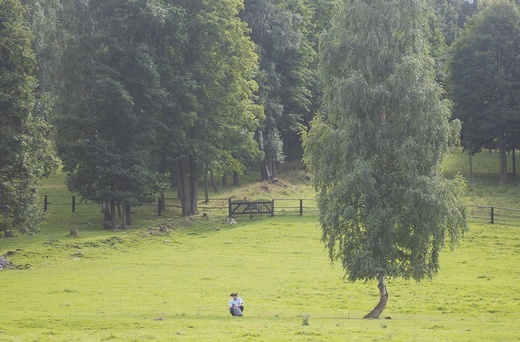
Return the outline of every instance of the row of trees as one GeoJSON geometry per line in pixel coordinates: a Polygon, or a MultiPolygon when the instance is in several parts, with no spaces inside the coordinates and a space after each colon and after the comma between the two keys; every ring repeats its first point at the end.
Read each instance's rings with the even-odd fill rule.
{"type": "Polygon", "coordinates": [[[17,0],[1,0],[0,5],[0,211],[0,230],[9,235],[14,227],[25,233],[37,231],[43,218],[37,191],[41,178],[53,171],[56,163],[47,138],[51,127],[46,121],[44,99],[36,96],[38,84],[34,74],[37,63],[31,44],[32,38],[30,27],[24,19],[24,9],[17,0]]]}
{"type": "Polygon", "coordinates": [[[481,6],[479,13],[469,20],[464,31],[454,44],[450,68],[451,72],[451,97],[455,103],[454,116],[463,121],[461,141],[470,156],[486,148],[498,149],[500,154],[500,183],[505,185],[508,181],[506,152],[512,151],[513,159],[513,175],[516,175],[515,151],[520,143],[520,13],[518,5],[510,1],[497,1],[481,6]]]}
{"type": "MultiPolygon", "coordinates": [[[[150,201],[172,183],[177,187],[184,215],[197,214],[198,178],[216,175],[233,175],[236,184],[240,173],[248,167],[259,165],[263,180],[275,176],[275,165],[285,159],[300,159],[303,153],[299,136],[301,128],[307,127],[313,116],[321,107],[322,92],[329,85],[318,82],[318,44],[320,33],[330,27],[333,15],[338,16],[345,1],[325,0],[222,0],[159,0],[107,1],[12,0],[1,1],[2,9],[2,72],[13,76],[2,77],[2,82],[12,82],[2,87],[2,134],[1,203],[3,210],[2,226],[4,230],[15,227],[31,230],[35,227],[26,211],[29,206],[36,210],[38,180],[58,164],[48,148],[51,140],[68,174],[68,186],[86,199],[104,203],[105,219],[116,225],[116,206],[122,207],[125,224],[130,224],[130,207],[150,201]],[[21,172],[13,158],[22,159],[29,171],[21,172]],[[24,93],[8,90],[17,85],[9,80],[16,80],[24,93]],[[21,57],[13,62],[6,59],[17,54],[21,57]],[[16,197],[31,198],[32,205],[16,197]]],[[[424,32],[438,84],[446,87],[456,100],[455,115],[463,121],[463,145],[493,141],[476,131],[485,126],[463,114],[476,112],[468,109],[475,101],[464,102],[459,90],[470,88],[458,83],[457,65],[467,66],[471,63],[456,63],[457,56],[467,56],[459,42],[472,30],[460,30],[478,8],[478,17],[484,16],[486,7],[474,1],[456,0],[429,0],[424,3],[435,11],[420,29],[424,32]],[[448,67],[452,45],[456,53],[451,71],[448,67]]],[[[506,148],[512,148],[515,124],[504,120],[506,148]]],[[[518,79],[506,70],[496,74],[507,75],[513,80],[518,79]]],[[[504,78],[499,84],[508,87],[513,84],[504,78]]],[[[471,144],[471,152],[480,149],[471,144]]],[[[501,68],[506,64],[501,56],[501,68]]],[[[362,22],[367,18],[354,18],[362,22]]]]}
{"type": "Polygon", "coordinates": [[[238,183],[238,175],[248,167],[259,165],[263,179],[275,177],[275,164],[288,158],[300,158],[302,153],[297,127],[310,121],[312,113],[319,104],[315,66],[315,45],[322,24],[327,22],[334,1],[327,0],[317,3],[298,0],[282,1],[201,0],[193,1],[174,0],[94,1],[25,0],[25,17],[18,20],[33,29],[37,66],[34,73],[40,81],[35,93],[42,101],[42,121],[50,122],[55,129],[52,139],[68,176],[67,183],[70,190],[77,192],[85,199],[103,203],[105,220],[116,226],[116,212],[122,211],[123,225],[130,224],[130,206],[150,202],[170,184],[177,186],[183,215],[198,214],[198,178],[208,176],[233,174],[234,184],[238,183]]]}
{"type": "MultiPolygon", "coordinates": [[[[452,97],[456,117],[462,121],[462,144],[472,153],[497,141],[501,151],[502,174],[505,169],[505,150],[516,148],[520,78],[520,17],[517,5],[507,0],[474,1],[456,0],[218,0],[85,0],[81,1],[25,0],[25,9],[18,0],[0,0],[0,97],[1,123],[0,196],[3,231],[16,226],[27,232],[34,231],[41,217],[37,207],[37,181],[57,166],[48,144],[53,140],[68,176],[68,187],[85,198],[104,204],[105,220],[116,226],[116,207],[122,207],[123,225],[130,224],[130,207],[151,201],[170,183],[176,184],[184,215],[197,214],[198,180],[202,175],[237,175],[249,166],[260,165],[263,179],[273,178],[276,164],[288,157],[303,157],[314,176],[324,240],[332,260],[340,259],[349,281],[377,279],[381,302],[366,317],[379,317],[388,299],[386,277],[422,279],[436,275],[440,252],[447,238],[453,246],[466,230],[462,180],[444,180],[439,166],[449,143],[452,97]],[[311,122],[309,131],[303,130],[304,153],[298,139],[298,129],[311,122]],[[50,136],[50,121],[56,131],[50,136]]],[[[507,173],[501,175],[502,184],[507,182],[507,173]]]]}

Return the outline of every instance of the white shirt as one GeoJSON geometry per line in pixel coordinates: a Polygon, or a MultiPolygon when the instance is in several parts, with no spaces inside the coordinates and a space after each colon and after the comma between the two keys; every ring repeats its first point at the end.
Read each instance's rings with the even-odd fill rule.
{"type": "Polygon", "coordinates": [[[239,306],[243,305],[243,300],[239,297],[235,298],[237,299],[232,298],[229,303],[229,307],[231,308],[235,306],[239,306]]]}

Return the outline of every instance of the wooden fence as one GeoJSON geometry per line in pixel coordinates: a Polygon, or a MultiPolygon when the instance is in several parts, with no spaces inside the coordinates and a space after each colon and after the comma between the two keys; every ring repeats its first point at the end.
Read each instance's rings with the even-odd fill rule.
{"type": "MultiPolygon", "coordinates": [[[[199,201],[198,206],[200,212],[222,212],[225,216],[226,212],[230,217],[245,216],[252,218],[255,216],[273,216],[278,214],[282,214],[286,215],[291,214],[295,215],[314,214],[318,213],[315,199],[291,199],[283,198],[267,200],[234,200],[227,198],[213,198],[207,203],[204,201],[199,201]]],[[[101,211],[101,205],[88,202],[78,202],[75,196],[66,197],[60,196],[44,195],[43,202],[44,212],[55,206],[69,206],[72,212],[76,212],[78,207],[88,205],[99,205],[101,211]]],[[[155,208],[157,215],[162,216],[172,209],[181,209],[179,200],[175,198],[165,198],[163,199],[158,199],[156,203],[143,205],[140,207],[151,207],[155,208]]]]}
{"type": "MultiPolygon", "coordinates": [[[[213,211],[221,211],[224,215],[227,211],[228,217],[245,216],[252,218],[256,216],[295,215],[313,214],[317,214],[318,211],[315,199],[308,199],[280,198],[268,200],[234,200],[227,198],[215,198],[206,203],[203,201],[199,202],[199,209],[204,212],[213,211]]],[[[469,204],[468,209],[469,217],[476,220],[486,221],[491,223],[512,224],[520,222],[520,209],[516,209],[488,206],[484,206],[469,204]]],[[[78,206],[89,205],[99,205],[92,203],[76,202],[76,196],[67,197],[59,196],[51,196],[45,195],[43,198],[43,207],[46,212],[50,206],[69,206],[72,212],[76,212],[78,206]]],[[[164,203],[159,199],[156,204],[150,204],[145,206],[156,208],[158,216],[163,215],[165,210],[169,208],[181,208],[178,199],[172,198],[166,198],[164,203]]]]}
{"type": "Polygon", "coordinates": [[[483,220],[492,223],[511,224],[520,222],[520,209],[515,209],[505,208],[490,206],[468,205],[469,217],[478,220],[483,220]]]}

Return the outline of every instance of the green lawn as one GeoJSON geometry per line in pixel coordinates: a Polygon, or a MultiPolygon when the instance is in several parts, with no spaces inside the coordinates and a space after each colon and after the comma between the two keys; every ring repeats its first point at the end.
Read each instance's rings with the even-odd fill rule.
{"type": "MultiPolygon", "coordinates": [[[[378,303],[378,291],[375,282],[348,283],[343,280],[340,264],[331,265],[320,239],[321,233],[315,216],[284,215],[251,220],[239,219],[237,225],[227,225],[226,217],[209,212],[207,218],[179,219],[172,214],[159,218],[136,207],[135,229],[114,232],[100,229],[101,214],[96,206],[86,206],[72,214],[68,207],[58,207],[51,211],[46,229],[42,234],[0,240],[0,255],[6,254],[20,269],[0,271],[2,294],[0,298],[0,341],[268,341],[515,341],[520,335],[520,297],[518,293],[520,253],[519,225],[495,225],[472,221],[468,232],[458,248],[453,251],[446,249],[441,256],[441,270],[436,278],[418,283],[399,279],[388,280],[390,299],[383,315],[392,319],[365,320],[361,318],[378,303]],[[246,305],[245,317],[231,317],[227,310],[229,293],[238,291],[246,305]],[[169,224],[170,235],[158,235],[159,224],[169,224]],[[80,238],[68,237],[70,229],[79,229],[80,238]]],[[[291,185],[289,180],[281,179],[285,185],[271,187],[269,196],[307,196],[310,184],[291,185]]],[[[509,205],[514,191],[506,193],[495,185],[484,184],[488,199],[500,200],[509,205]]],[[[60,185],[63,175],[58,175],[46,183],[44,190],[55,189],[56,194],[66,192],[60,185]]],[[[258,184],[246,185],[232,190],[240,197],[257,192],[258,184]]]]}
{"type": "Polygon", "coordinates": [[[123,341],[214,340],[275,340],[324,341],[337,340],[368,341],[513,341],[520,335],[520,297],[517,292],[520,273],[517,267],[520,261],[520,238],[518,228],[474,224],[458,250],[444,252],[439,275],[432,280],[419,283],[395,279],[388,282],[390,300],[384,314],[392,319],[366,320],[360,319],[378,302],[376,283],[345,283],[339,265],[331,266],[319,240],[320,234],[315,217],[274,217],[228,225],[221,219],[202,224],[196,221],[175,228],[168,237],[152,235],[146,229],[107,233],[97,238],[71,238],[63,234],[43,243],[32,243],[28,237],[17,240],[22,250],[16,251],[10,260],[19,265],[32,264],[28,270],[1,271],[2,291],[0,317],[0,341],[84,341],[119,340],[123,341]],[[230,317],[226,309],[229,293],[237,290],[246,302],[245,317],[230,317]],[[302,325],[306,316],[309,325],[302,325]]]}

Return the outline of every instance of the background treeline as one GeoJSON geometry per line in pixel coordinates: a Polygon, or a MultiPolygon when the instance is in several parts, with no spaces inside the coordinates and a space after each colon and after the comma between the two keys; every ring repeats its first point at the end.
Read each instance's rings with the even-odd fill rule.
{"type": "MultiPolygon", "coordinates": [[[[217,175],[225,186],[230,176],[235,185],[246,168],[258,167],[263,181],[276,176],[276,163],[302,158],[300,130],[306,127],[321,106],[321,88],[318,81],[319,35],[328,28],[337,0],[0,0],[0,230],[9,231],[13,227],[26,232],[36,231],[41,218],[37,190],[39,179],[58,167],[58,157],[68,175],[68,188],[86,199],[103,204],[105,221],[115,227],[118,209],[122,211],[123,225],[130,224],[130,207],[155,200],[166,187],[175,186],[182,204],[182,215],[198,214],[199,180],[204,178],[205,194],[217,175]]],[[[457,99],[454,117],[462,120],[462,143],[472,154],[491,146],[514,150],[516,121],[510,119],[519,113],[512,110],[520,76],[492,80],[511,91],[500,115],[503,131],[467,117],[475,113],[463,100],[468,98],[460,93],[476,86],[475,81],[460,77],[457,70],[476,63],[457,62],[472,55],[471,48],[478,48],[462,29],[465,26],[475,29],[483,19],[469,19],[483,16],[488,5],[466,0],[432,0],[428,32],[431,54],[436,62],[437,80],[457,99]],[[452,82],[451,73],[469,84],[452,82]]],[[[504,39],[500,68],[508,52],[508,59],[518,69],[518,21],[509,1],[497,1],[508,10],[497,13],[495,21],[506,22],[508,30],[497,34],[512,38],[504,39]]],[[[487,121],[499,120],[487,105],[487,121]]],[[[508,74],[499,68],[495,76],[508,74]]],[[[478,60],[488,67],[489,60],[478,60]]]]}

